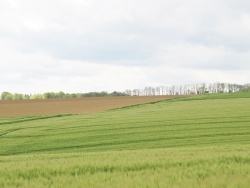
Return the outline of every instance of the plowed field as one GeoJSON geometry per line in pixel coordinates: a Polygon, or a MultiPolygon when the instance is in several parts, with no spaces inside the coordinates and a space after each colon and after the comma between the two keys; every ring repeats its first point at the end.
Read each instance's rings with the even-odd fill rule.
{"type": "Polygon", "coordinates": [[[140,104],[151,102],[158,101],[170,98],[184,97],[182,96],[151,96],[149,97],[94,97],[88,98],[66,99],[60,99],[38,100],[34,100],[4,101],[0,101],[0,117],[6,117],[27,116],[49,115],[60,114],[81,114],[97,112],[125,106],[140,104]]]}

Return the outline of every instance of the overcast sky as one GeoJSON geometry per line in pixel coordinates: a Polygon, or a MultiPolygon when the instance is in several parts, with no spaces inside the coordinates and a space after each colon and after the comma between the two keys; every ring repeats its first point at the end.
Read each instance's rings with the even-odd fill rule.
{"type": "Polygon", "coordinates": [[[242,84],[250,82],[250,0],[126,0],[10,0],[0,0],[0,92],[5,91],[24,93],[37,93],[50,91],[78,92],[123,90],[150,86],[197,83],[230,82],[242,84]]]}

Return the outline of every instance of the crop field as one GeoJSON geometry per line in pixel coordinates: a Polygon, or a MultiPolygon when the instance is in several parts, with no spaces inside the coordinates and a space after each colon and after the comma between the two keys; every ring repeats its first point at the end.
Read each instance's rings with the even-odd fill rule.
{"type": "Polygon", "coordinates": [[[230,94],[202,95],[198,97],[176,98],[168,99],[154,103],[144,104],[88,114],[74,115],[70,114],[20,117],[11,117],[0,118],[0,187],[191,187],[249,187],[250,181],[250,93],[234,93],[230,94]]]}
{"type": "MultiPolygon", "coordinates": [[[[152,96],[138,97],[134,96],[132,97],[90,97],[86,98],[64,99],[54,99],[32,100],[16,100],[0,101],[0,117],[5,117],[28,116],[38,116],[45,115],[66,114],[83,114],[97,112],[110,109],[139,104],[153,102],[163,100],[169,98],[176,98],[176,96],[152,96]]],[[[183,97],[182,95],[178,97],[183,97]]]]}

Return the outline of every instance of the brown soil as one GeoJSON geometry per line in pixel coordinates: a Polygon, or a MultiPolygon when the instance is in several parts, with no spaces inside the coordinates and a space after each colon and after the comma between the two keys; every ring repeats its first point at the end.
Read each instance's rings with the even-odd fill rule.
{"type": "Polygon", "coordinates": [[[151,102],[158,101],[170,98],[182,97],[184,96],[151,96],[149,97],[94,97],[88,98],[66,99],[60,99],[38,100],[28,100],[0,101],[0,117],[5,117],[28,116],[53,115],[58,114],[83,114],[97,112],[116,108],[133,105],[146,103],[151,102]]]}

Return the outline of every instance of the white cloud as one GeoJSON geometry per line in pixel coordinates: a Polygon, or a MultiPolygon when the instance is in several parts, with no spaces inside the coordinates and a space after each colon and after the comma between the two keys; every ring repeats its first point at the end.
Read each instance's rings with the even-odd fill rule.
{"type": "Polygon", "coordinates": [[[247,0],[234,1],[230,0],[192,0],[188,1],[182,0],[129,0],[125,1],[119,0],[75,0],[37,1],[25,0],[21,1],[15,0],[1,0],[0,5],[0,74],[2,78],[0,85],[0,91],[7,90],[15,92],[33,92],[56,91],[60,90],[72,92],[81,92],[106,90],[108,91],[142,87],[151,85],[174,84],[202,82],[214,82],[218,81],[244,83],[249,82],[250,36],[249,14],[250,4],[247,0]]]}

